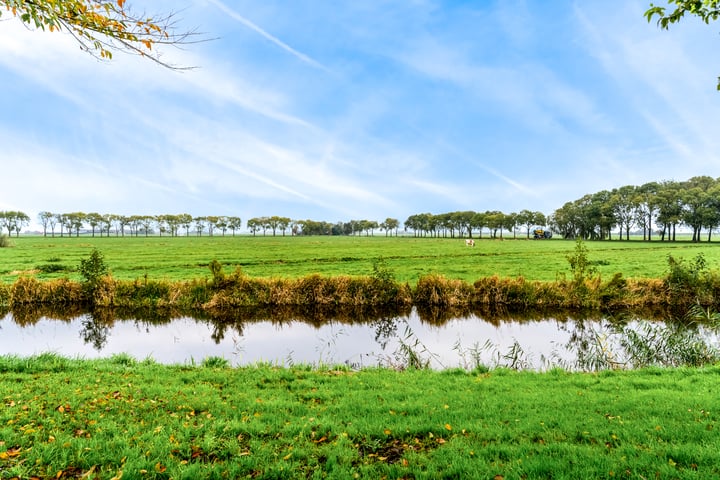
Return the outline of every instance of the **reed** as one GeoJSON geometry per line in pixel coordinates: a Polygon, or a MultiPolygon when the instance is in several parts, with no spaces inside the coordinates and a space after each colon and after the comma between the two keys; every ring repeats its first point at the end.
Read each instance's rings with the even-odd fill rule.
{"type": "Polygon", "coordinates": [[[316,274],[296,279],[275,279],[251,278],[237,271],[233,274],[220,280],[217,276],[210,287],[211,295],[202,305],[203,309],[216,311],[221,309],[255,306],[297,306],[301,305],[330,306],[363,306],[396,305],[409,305],[412,300],[409,286],[384,282],[371,277],[360,277],[342,276],[326,277],[316,274]]]}
{"type": "Polygon", "coordinates": [[[473,304],[472,303],[474,291],[473,286],[462,280],[450,279],[440,275],[431,274],[423,276],[419,279],[413,294],[414,303],[426,306],[438,306],[453,307],[473,304]]]}
{"type": "Polygon", "coordinates": [[[8,308],[10,305],[11,296],[12,288],[11,284],[6,284],[0,283],[0,308],[8,308]]]}
{"type": "Polygon", "coordinates": [[[84,297],[81,284],[65,279],[61,279],[41,282],[33,277],[21,277],[10,286],[9,307],[32,305],[67,306],[80,304],[84,304],[84,297]]]}
{"type": "Polygon", "coordinates": [[[82,305],[93,308],[121,308],[130,310],[161,309],[204,311],[216,317],[222,316],[224,311],[243,308],[288,307],[310,306],[314,308],[369,307],[405,308],[413,306],[426,310],[428,318],[445,317],[446,313],[438,314],[432,310],[469,312],[476,308],[519,311],[533,309],[619,310],[661,306],[670,306],[680,310],[695,305],[716,306],[720,297],[720,273],[706,269],[702,259],[689,263],[670,260],[670,272],[661,279],[625,278],[620,272],[604,281],[599,273],[576,269],[571,279],[560,274],[554,281],[528,280],[522,276],[503,278],[496,275],[479,278],[473,283],[436,274],[421,275],[414,287],[402,282],[398,282],[382,260],[375,263],[372,275],[343,275],[327,276],[312,274],[297,278],[274,278],[250,277],[239,267],[227,275],[216,260],[209,264],[211,277],[189,281],[156,280],[145,277],[130,281],[117,279],[99,269],[82,283],[65,278],[42,281],[33,276],[21,276],[12,285],[0,284],[0,307],[12,309],[34,306],[67,307],[73,305],[82,305]]]}

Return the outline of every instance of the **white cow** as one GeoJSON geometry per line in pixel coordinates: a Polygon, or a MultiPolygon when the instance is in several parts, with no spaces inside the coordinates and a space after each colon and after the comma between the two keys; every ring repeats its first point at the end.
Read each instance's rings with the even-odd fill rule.
{"type": "Polygon", "coordinates": [[[465,241],[465,245],[467,246],[474,247],[475,245],[475,243],[473,239],[466,239],[465,241]]]}

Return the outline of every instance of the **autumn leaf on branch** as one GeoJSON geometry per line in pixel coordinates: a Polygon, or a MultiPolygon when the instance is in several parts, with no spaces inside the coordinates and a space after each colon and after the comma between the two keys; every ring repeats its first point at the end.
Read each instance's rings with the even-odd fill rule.
{"type": "Polygon", "coordinates": [[[174,13],[151,16],[134,12],[125,0],[104,1],[96,0],[0,0],[0,16],[8,13],[22,21],[28,27],[52,32],[63,31],[73,36],[83,50],[100,59],[111,59],[114,51],[143,56],[165,67],[173,69],[184,69],[189,67],[177,67],[162,60],[158,46],[178,46],[201,41],[196,31],[178,31],[174,13]]]}
{"type": "MultiPolygon", "coordinates": [[[[678,23],[686,14],[693,15],[697,17],[707,24],[720,18],[720,0],[667,0],[669,5],[675,8],[669,8],[650,4],[644,15],[648,22],[656,18],[659,27],[666,30],[673,24],[678,23]]],[[[720,91],[720,77],[718,77],[717,90],[720,91]]]]}

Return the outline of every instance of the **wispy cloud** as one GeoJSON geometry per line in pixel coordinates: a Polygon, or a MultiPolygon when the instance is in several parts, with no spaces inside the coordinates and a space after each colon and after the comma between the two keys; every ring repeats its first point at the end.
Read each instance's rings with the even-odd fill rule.
{"type": "Polygon", "coordinates": [[[269,33],[257,25],[227,6],[226,4],[219,0],[206,0],[210,3],[214,5],[230,17],[252,30],[279,47],[283,50],[289,53],[305,63],[319,69],[330,73],[329,69],[307,55],[293,48],[275,36],[269,33]]]}
{"type": "Polygon", "coordinates": [[[707,48],[707,56],[715,51],[696,38],[698,34],[689,32],[684,35],[677,29],[662,31],[640,20],[642,11],[637,5],[625,5],[616,13],[618,17],[614,22],[626,28],[607,29],[605,22],[598,24],[598,20],[588,12],[576,5],[574,12],[586,40],[589,51],[599,62],[605,73],[614,81],[625,110],[645,123],[631,130],[637,135],[638,129],[647,126],[654,132],[653,142],[657,145],[665,145],[669,162],[680,159],[684,165],[716,165],[720,160],[717,153],[720,146],[714,125],[718,110],[707,103],[706,95],[714,89],[715,72],[704,59],[703,49],[707,48]],[[632,23],[637,23],[645,29],[630,28],[632,23]],[[633,22],[627,19],[639,19],[633,22]]]}

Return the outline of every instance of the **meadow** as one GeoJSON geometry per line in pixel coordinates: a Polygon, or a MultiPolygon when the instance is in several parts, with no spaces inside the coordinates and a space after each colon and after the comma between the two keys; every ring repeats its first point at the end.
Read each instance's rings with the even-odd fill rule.
{"type": "MultiPolygon", "coordinates": [[[[370,236],[346,237],[195,236],[187,237],[49,237],[27,236],[12,239],[13,247],[0,249],[0,282],[11,283],[23,276],[33,276],[41,280],[64,278],[79,280],[78,265],[94,248],[102,253],[113,277],[119,280],[133,280],[147,278],[154,280],[175,281],[205,278],[210,275],[208,265],[215,259],[229,272],[239,267],[249,277],[280,278],[298,278],[313,274],[328,276],[346,275],[357,276],[372,274],[374,263],[381,257],[397,281],[414,284],[424,275],[434,274],[469,282],[495,275],[504,278],[523,277],[527,280],[552,281],[569,272],[567,256],[573,252],[576,242],[567,240],[485,239],[477,240],[475,247],[465,247],[463,239],[370,236]]],[[[667,255],[680,259],[691,259],[702,253],[710,269],[720,264],[720,243],[692,243],[684,241],[667,243],[632,241],[586,242],[589,259],[604,279],[620,272],[626,278],[660,278],[668,271],[667,255]]]]}
{"type": "Polygon", "coordinates": [[[447,371],[368,369],[353,371],[343,367],[279,368],[269,365],[227,368],[221,359],[209,358],[200,365],[164,366],[122,355],[100,360],[73,360],[46,354],[30,358],[0,357],[0,478],[202,479],[207,478],[430,478],[526,479],[633,478],[707,479],[720,477],[720,438],[714,428],[719,421],[716,388],[720,367],[570,373],[557,369],[542,374],[505,370],[447,371]]]}

